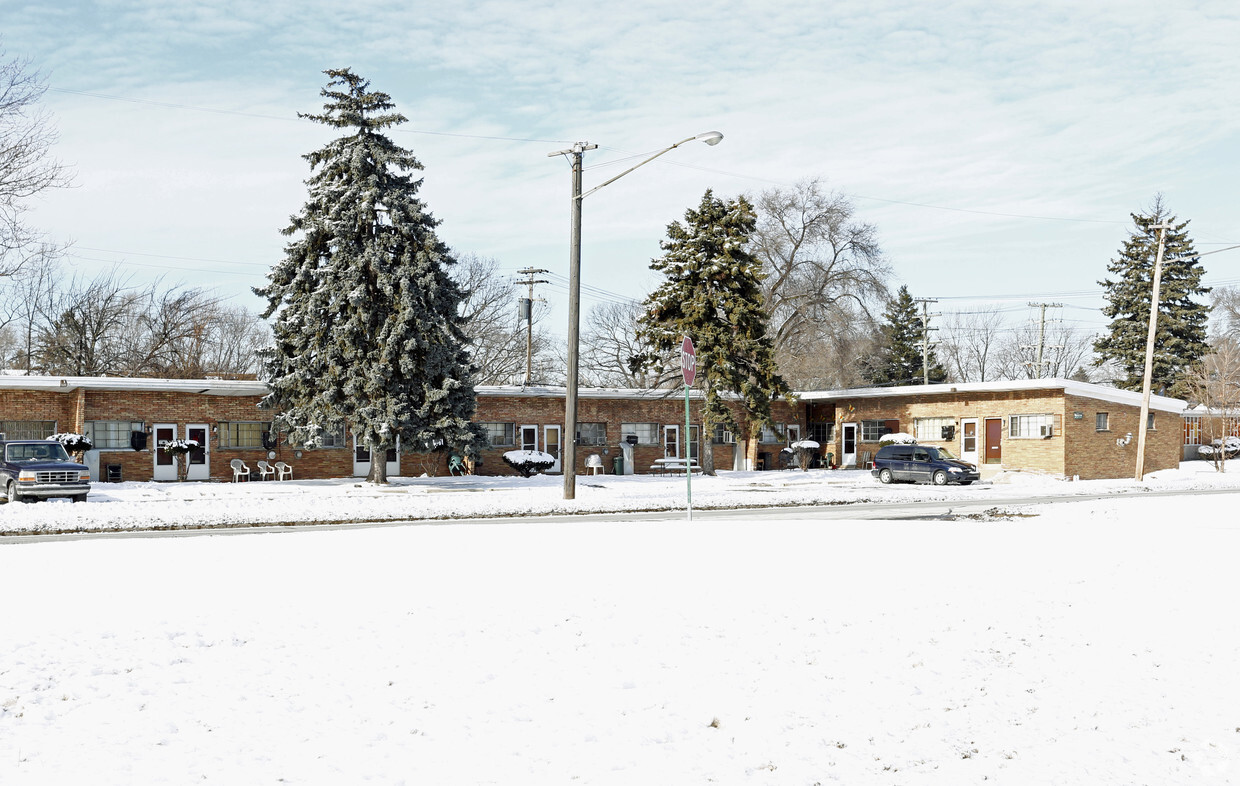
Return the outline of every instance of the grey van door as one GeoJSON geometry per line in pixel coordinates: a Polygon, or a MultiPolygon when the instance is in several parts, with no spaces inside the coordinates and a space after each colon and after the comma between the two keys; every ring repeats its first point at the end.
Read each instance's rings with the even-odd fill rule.
{"type": "Polygon", "coordinates": [[[918,482],[929,482],[931,478],[933,465],[932,465],[930,453],[925,448],[917,447],[913,453],[913,459],[910,463],[910,475],[909,479],[918,482]]]}

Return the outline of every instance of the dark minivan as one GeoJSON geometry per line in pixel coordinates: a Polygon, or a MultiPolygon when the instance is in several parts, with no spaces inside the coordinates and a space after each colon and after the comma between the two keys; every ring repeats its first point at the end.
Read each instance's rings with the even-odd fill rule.
{"type": "Polygon", "coordinates": [[[975,465],[956,459],[947,449],[915,444],[891,444],[880,448],[873,462],[871,474],[884,483],[904,481],[930,483],[941,485],[952,483],[967,485],[981,478],[975,465]]]}

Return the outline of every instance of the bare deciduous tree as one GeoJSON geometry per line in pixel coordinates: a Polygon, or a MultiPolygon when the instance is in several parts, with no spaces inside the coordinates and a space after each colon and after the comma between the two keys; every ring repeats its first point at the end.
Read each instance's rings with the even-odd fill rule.
{"type": "Polygon", "coordinates": [[[1043,367],[1040,374],[1037,367],[1039,334],[1040,326],[1032,322],[1027,322],[1015,328],[1002,348],[997,358],[995,378],[1008,379],[1061,378],[1088,376],[1094,356],[1094,342],[1096,337],[1060,320],[1048,324],[1041,338],[1043,367]]]}
{"type": "Polygon", "coordinates": [[[775,343],[780,370],[795,388],[821,387],[825,381],[840,387],[853,382],[849,370],[856,367],[855,353],[875,331],[873,311],[887,300],[887,282],[891,273],[878,242],[876,228],[856,219],[852,201],[843,194],[825,191],[819,180],[813,178],[790,187],[765,190],[755,201],[759,217],[758,227],[753,237],[753,252],[764,262],[764,293],[769,315],[769,332],[775,343]]]}
{"type": "Polygon", "coordinates": [[[951,380],[961,382],[982,382],[995,377],[997,358],[1005,344],[1005,335],[1010,329],[1000,309],[993,308],[976,311],[945,314],[939,335],[940,343],[938,354],[948,371],[951,380]]]}
{"type": "Polygon", "coordinates": [[[587,315],[587,322],[583,335],[579,368],[581,381],[588,386],[622,388],[646,388],[659,387],[673,376],[667,374],[663,380],[657,373],[646,370],[633,371],[630,367],[630,360],[643,354],[647,348],[638,339],[636,334],[637,320],[643,307],[637,302],[616,302],[593,307],[587,315]]]}
{"type": "Polygon", "coordinates": [[[50,155],[50,149],[58,137],[47,114],[36,106],[47,89],[40,74],[31,70],[29,61],[18,58],[6,59],[4,51],[0,49],[0,275],[8,275],[15,271],[23,260],[23,251],[38,243],[38,233],[26,225],[23,219],[30,198],[50,188],[67,186],[69,182],[64,167],[50,155]]]}
{"type": "Polygon", "coordinates": [[[460,307],[472,360],[477,367],[474,379],[476,384],[489,385],[520,384],[525,378],[529,356],[528,345],[532,344],[531,382],[547,383],[554,374],[549,337],[537,324],[548,311],[546,303],[534,302],[533,333],[527,333],[527,323],[519,318],[517,302],[520,295],[515,286],[517,282],[500,275],[498,260],[467,253],[459,256],[452,275],[467,295],[460,307]]]}
{"type": "Polygon", "coordinates": [[[1240,340],[1230,337],[1224,337],[1215,341],[1211,352],[1193,366],[1177,392],[1189,400],[1192,407],[1202,407],[1201,423],[1203,440],[1213,448],[1211,457],[1218,471],[1225,471],[1226,441],[1229,436],[1235,436],[1233,429],[1240,418],[1240,340]]]}
{"type": "Polygon", "coordinates": [[[1215,335],[1240,338],[1240,287],[1230,286],[1215,289],[1211,294],[1213,331],[1215,335]]]}
{"type": "Polygon", "coordinates": [[[56,267],[37,265],[23,272],[17,281],[26,283],[42,301],[26,321],[15,322],[33,335],[27,355],[32,359],[31,370],[47,374],[188,378],[253,375],[257,370],[258,352],[270,343],[267,326],[243,308],[230,306],[210,292],[199,288],[165,287],[158,281],[141,288],[122,276],[117,269],[93,279],[74,278],[62,289],[51,275],[56,267]]]}

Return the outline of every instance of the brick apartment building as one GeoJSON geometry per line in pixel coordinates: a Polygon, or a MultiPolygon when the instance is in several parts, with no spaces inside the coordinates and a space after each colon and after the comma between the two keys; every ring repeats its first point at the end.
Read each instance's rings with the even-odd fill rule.
{"type": "MultiPolygon", "coordinates": [[[[1134,468],[1140,396],[1125,391],[1064,380],[1026,381],[802,392],[794,403],[778,402],[773,409],[774,425],[755,434],[701,433],[700,396],[691,398],[691,422],[686,432],[683,395],[678,391],[583,389],[579,394],[577,473],[587,472],[587,462],[602,464],[604,472],[612,472],[621,456],[625,472],[647,472],[658,457],[699,457],[710,448],[717,469],[771,469],[781,466],[780,452],[788,443],[807,437],[820,442],[822,465],[865,467],[884,433],[902,431],[987,467],[1026,470],[1077,478],[1130,477],[1134,468]]],[[[306,450],[271,437],[269,413],[256,407],[266,390],[262,383],[249,381],[0,376],[0,429],[10,438],[42,438],[57,432],[87,433],[96,447],[85,455],[96,479],[175,480],[175,464],[157,445],[167,439],[193,439],[202,446],[190,455],[190,480],[231,480],[233,458],[255,470],[259,460],[291,464],[296,478],[365,476],[373,456],[346,434],[326,435],[322,447],[306,450]]],[[[483,426],[489,442],[475,471],[481,474],[509,474],[501,454],[512,449],[535,449],[558,456],[563,442],[564,388],[479,387],[476,421],[483,426]]],[[[1181,400],[1153,397],[1146,471],[1178,466],[1184,437],[1181,400]]],[[[391,452],[386,457],[389,475],[446,475],[449,457],[443,452],[391,452]]]]}

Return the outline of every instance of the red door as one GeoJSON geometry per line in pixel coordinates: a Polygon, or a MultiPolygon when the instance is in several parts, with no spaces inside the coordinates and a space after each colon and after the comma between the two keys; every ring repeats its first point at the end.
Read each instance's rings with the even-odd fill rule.
{"type": "Polygon", "coordinates": [[[985,450],[984,457],[985,463],[1001,463],[1001,457],[1002,419],[985,419],[985,450]]]}

